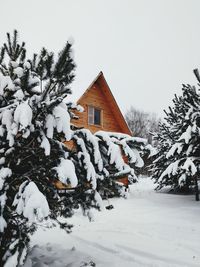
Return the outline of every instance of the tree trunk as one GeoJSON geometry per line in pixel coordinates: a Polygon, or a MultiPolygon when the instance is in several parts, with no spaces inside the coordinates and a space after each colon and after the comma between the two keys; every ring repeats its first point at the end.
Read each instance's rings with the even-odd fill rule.
{"type": "Polygon", "coordinates": [[[199,194],[198,181],[197,176],[196,174],[194,178],[195,186],[195,197],[196,201],[199,201],[199,194]]]}

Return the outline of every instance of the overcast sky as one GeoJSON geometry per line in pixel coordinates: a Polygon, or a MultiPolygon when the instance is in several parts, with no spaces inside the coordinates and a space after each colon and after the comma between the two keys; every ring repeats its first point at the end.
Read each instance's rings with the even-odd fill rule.
{"type": "Polygon", "coordinates": [[[71,85],[75,96],[87,88],[100,71],[102,71],[123,113],[132,105],[137,108],[149,112],[155,112],[159,115],[163,115],[163,110],[170,104],[174,94],[181,92],[181,83],[196,83],[192,70],[200,65],[200,0],[194,0],[66,0],[1,0],[0,31],[0,40],[2,44],[5,40],[5,33],[14,29],[18,29],[21,37],[27,43],[27,49],[32,52],[39,51],[42,46],[46,46],[49,50],[58,51],[62,48],[66,40],[72,36],[75,41],[74,45],[75,59],[77,65],[75,82],[71,85]]]}

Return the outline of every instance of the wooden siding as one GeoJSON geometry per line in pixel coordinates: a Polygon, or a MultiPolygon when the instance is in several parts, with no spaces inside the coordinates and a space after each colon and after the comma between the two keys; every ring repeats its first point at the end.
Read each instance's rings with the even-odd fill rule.
{"type": "Polygon", "coordinates": [[[74,113],[80,118],[77,120],[72,120],[72,123],[76,126],[85,128],[89,130],[94,133],[100,130],[112,132],[115,132],[131,134],[121,113],[116,103],[114,98],[111,93],[105,80],[102,73],[88,89],[79,100],[76,104],[80,104],[84,108],[84,112],[80,113],[79,111],[74,113]],[[92,125],[88,123],[88,106],[92,106],[101,110],[101,125],[92,125]]]}

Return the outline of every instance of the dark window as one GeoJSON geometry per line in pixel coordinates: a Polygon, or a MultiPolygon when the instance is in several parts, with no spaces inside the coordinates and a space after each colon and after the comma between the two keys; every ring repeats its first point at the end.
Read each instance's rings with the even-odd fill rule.
{"type": "Polygon", "coordinates": [[[101,110],[93,107],[91,106],[89,106],[88,109],[88,123],[91,124],[97,125],[101,125],[101,110]]]}
{"type": "Polygon", "coordinates": [[[97,109],[94,108],[94,124],[97,125],[101,125],[101,110],[97,109]]]}

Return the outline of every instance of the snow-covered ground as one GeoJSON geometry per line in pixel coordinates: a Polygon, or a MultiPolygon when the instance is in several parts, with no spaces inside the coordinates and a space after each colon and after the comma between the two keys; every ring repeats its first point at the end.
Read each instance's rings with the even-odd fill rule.
{"type": "MultiPolygon", "coordinates": [[[[157,193],[152,190],[154,186],[149,178],[142,178],[138,184],[131,186],[129,199],[111,199],[110,202],[115,208],[111,210],[105,210],[101,212],[94,211],[95,218],[95,222],[89,222],[87,218],[82,216],[78,213],[68,221],[74,224],[73,232],[70,235],[59,229],[39,229],[32,239],[32,244],[33,248],[25,265],[27,267],[42,267],[46,266],[55,267],[81,267],[86,266],[109,267],[139,267],[143,266],[156,267],[186,267],[200,266],[200,203],[195,201],[193,196],[186,196],[161,193],[157,193]]],[[[105,205],[109,204],[105,201],[105,205]]]]}

